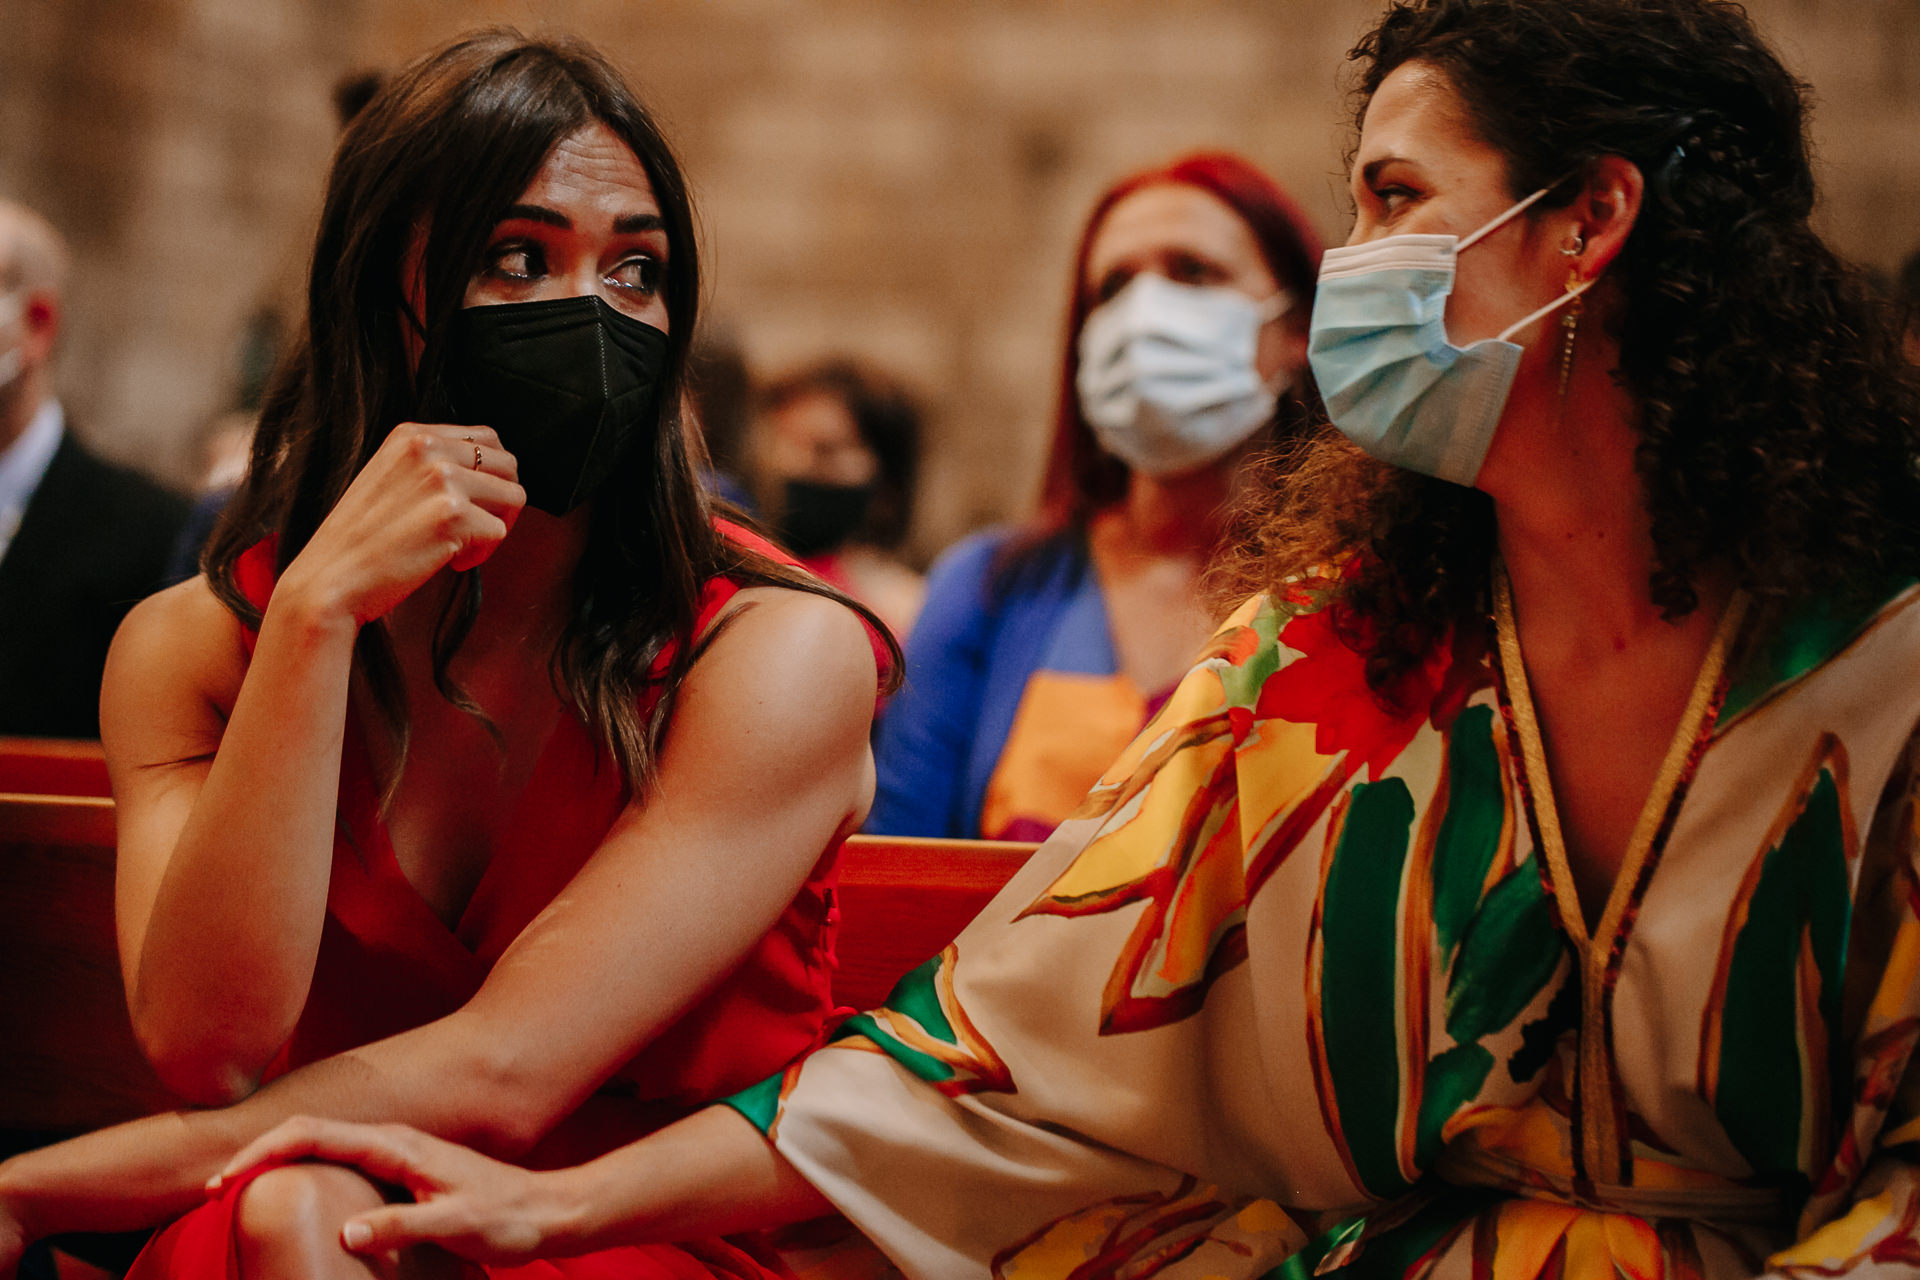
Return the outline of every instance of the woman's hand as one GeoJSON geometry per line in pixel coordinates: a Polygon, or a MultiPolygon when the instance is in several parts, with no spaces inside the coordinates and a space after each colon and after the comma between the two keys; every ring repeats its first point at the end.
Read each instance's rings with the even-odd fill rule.
{"type": "Polygon", "coordinates": [[[349,614],[356,627],[384,616],[442,568],[470,569],[485,561],[504,539],[525,503],[514,457],[502,448],[495,433],[487,427],[402,423],[391,432],[288,568],[275,594],[305,599],[324,613],[349,614]]]}
{"type": "Polygon", "coordinates": [[[356,1124],[296,1116],[244,1148],[208,1186],[216,1191],[224,1180],[262,1163],[314,1159],[354,1167],[376,1181],[405,1187],[416,1203],[388,1206],[357,1215],[344,1223],[340,1243],[351,1252],[369,1255],[387,1254],[409,1246],[432,1243],[473,1261],[490,1264],[513,1264],[565,1251],[565,1232],[582,1214],[564,1191],[565,1174],[535,1174],[404,1126],[356,1124]]]}

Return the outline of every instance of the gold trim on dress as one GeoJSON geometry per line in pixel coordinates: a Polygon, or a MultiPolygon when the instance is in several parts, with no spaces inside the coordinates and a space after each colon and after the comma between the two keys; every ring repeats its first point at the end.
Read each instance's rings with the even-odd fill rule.
{"type": "Polygon", "coordinates": [[[1578,951],[1582,980],[1582,1012],[1576,1124],[1584,1173],[1596,1183],[1618,1185],[1624,1177],[1606,1013],[1609,959],[1623,941],[1620,936],[1637,888],[1714,704],[1729,651],[1747,611],[1748,596],[1736,591],[1722,614],[1652,788],[1644,802],[1597,926],[1591,935],[1570,866],[1515,624],[1511,586],[1503,564],[1496,563],[1492,577],[1498,655],[1519,740],[1522,763],[1560,916],[1578,951]]]}

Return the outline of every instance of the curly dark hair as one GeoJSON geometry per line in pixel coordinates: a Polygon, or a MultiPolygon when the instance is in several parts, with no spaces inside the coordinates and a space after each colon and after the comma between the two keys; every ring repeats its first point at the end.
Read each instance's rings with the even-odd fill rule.
{"type": "MultiPolygon", "coordinates": [[[[1784,68],[1738,5],[1720,0],[1398,0],[1348,56],[1360,64],[1355,127],[1386,76],[1412,61],[1445,75],[1482,138],[1504,155],[1512,198],[1558,185],[1542,206],[1565,205],[1576,185],[1564,179],[1604,155],[1632,160],[1648,180],[1641,212],[1610,274],[1623,300],[1610,331],[1620,347],[1616,379],[1637,402],[1638,456],[1655,549],[1650,598],[1668,619],[1696,607],[1695,575],[1708,564],[1726,565],[1766,617],[1817,594],[1865,592],[1920,563],[1920,390],[1901,355],[1896,319],[1863,274],[1841,262],[1808,225],[1816,195],[1806,135],[1805,87],[1784,68]]],[[[1345,566],[1329,602],[1339,632],[1366,660],[1371,688],[1390,702],[1398,681],[1455,622],[1484,609],[1494,544],[1494,510],[1485,494],[1377,463],[1325,428],[1239,514],[1237,546],[1214,580],[1223,595],[1268,589],[1330,564],[1345,566]]]]}

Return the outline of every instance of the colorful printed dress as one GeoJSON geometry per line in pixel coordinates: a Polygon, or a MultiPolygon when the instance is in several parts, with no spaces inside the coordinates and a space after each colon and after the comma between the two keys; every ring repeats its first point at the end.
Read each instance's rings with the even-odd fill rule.
{"type": "Polygon", "coordinates": [[[1907,1070],[1920,1022],[1920,891],[1915,800],[1920,721],[1920,587],[1904,586],[1864,616],[1810,606],[1754,640],[1729,608],[1593,939],[1575,900],[1504,588],[1491,625],[1464,628],[1415,675],[1407,716],[1385,712],[1364,685],[1359,661],[1310,602],[1252,601],[1232,618],[1165,707],[1048,843],[955,944],[902,981],[885,1007],[851,1019],[830,1046],[730,1101],[913,1278],[1028,1280],[1346,1276],[1498,1280],[1870,1275],[1920,1266],[1920,1073],[1907,1070]]]}
{"type": "MultiPolygon", "coordinates": [[[[502,953],[587,861],[631,799],[623,780],[580,720],[562,714],[524,790],[518,809],[497,838],[494,855],[459,920],[447,925],[406,880],[379,812],[379,789],[362,734],[350,716],[341,769],[340,808],[324,929],[307,1002],[291,1037],[266,1073],[270,1077],[452,1014],[473,997],[502,953]]],[[[836,1012],[831,990],[836,924],[837,841],[827,848],[789,906],[733,970],[661,1032],[530,1153],[526,1162],[542,1168],[577,1163],[657,1128],[784,1065],[818,1043],[836,1012]]],[[[761,1239],[718,1237],[669,1245],[628,1246],[582,1257],[485,1270],[500,1280],[770,1280],[788,1271],[761,1239]]],[[[230,1181],[219,1197],[160,1232],[136,1262],[128,1280],[185,1280],[240,1275],[234,1221],[247,1178],[230,1181]]],[[[248,598],[264,610],[274,583],[272,548],[264,542],[242,556],[235,575],[248,598]]],[[[703,633],[739,589],[738,583],[716,577],[704,587],[695,629],[703,633]]],[[[788,564],[774,547],[743,529],[717,521],[729,539],[788,564]]],[[[878,637],[870,637],[882,665],[888,659],[878,637]]]]}

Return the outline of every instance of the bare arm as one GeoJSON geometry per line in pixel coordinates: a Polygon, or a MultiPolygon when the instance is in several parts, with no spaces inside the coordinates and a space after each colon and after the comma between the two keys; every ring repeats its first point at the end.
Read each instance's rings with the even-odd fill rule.
{"type": "Polygon", "coordinates": [[[629,807],[583,869],[508,949],[472,1002],[446,1018],[291,1073],[231,1109],[159,1117],[95,1134],[0,1164],[0,1208],[23,1220],[31,1234],[135,1226],[160,1221],[194,1202],[201,1184],[246,1143],[294,1114],[401,1123],[507,1155],[521,1153],[731,969],[778,918],[834,835],[855,828],[872,794],[872,766],[866,743],[875,681],[872,654],[857,619],[836,604],[798,592],[742,592],[746,608],[690,673],[662,753],[656,795],[629,807]]]}
{"type": "Polygon", "coordinates": [[[324,920],[353,644],[360,625],[384,614],[444,566],[483,559],[499,543],[522,500],[511,459],[484,428],[400,427],[392,434],[278,582],[249,665],[239,626],[199,579],[139,605],[117,635],[103,684],[102,733],[118,808],[117,917],[120,953],[133,1026],[143,1049],[169,1087],[198,1103],[225,1103],[247,1094],[290,1033],[306,1000],[324,920]],[[452,465],[469,434],[488,447],[490,471],[452,465]]]}
{"type": "Polygon", "coordinates": [[[712,1107],[582,1166],[550,1172],[530,1172],[404,1127],[357,1125],[305,1117],[289,1121],[238,1155],[224,1173],[230,1177],[265,1160],[319,1159],[355,1167],[375,1179],[408,1188],[416,1202],[362,1213],[346,1223],[341,1242],[356,1253],[379,1254],[422,1243],[435,1243],[473,1261],[506,1266],[537,1258],[571,1256],[622,1245],[659,1243],[780,1226],[831,1212],[832,1206],[739,1114],[726,1107],[712,1107]]]}

